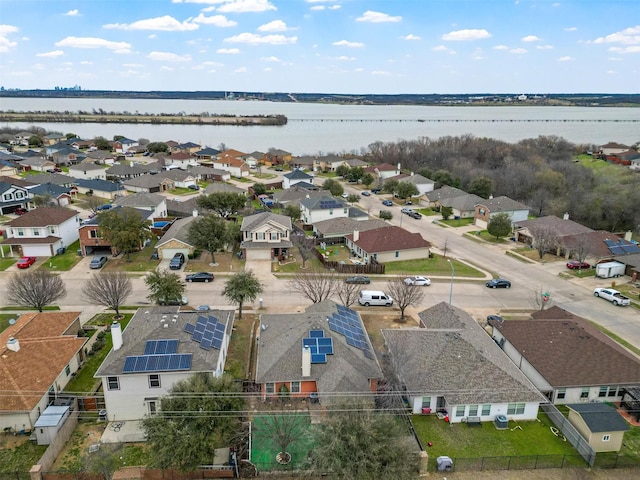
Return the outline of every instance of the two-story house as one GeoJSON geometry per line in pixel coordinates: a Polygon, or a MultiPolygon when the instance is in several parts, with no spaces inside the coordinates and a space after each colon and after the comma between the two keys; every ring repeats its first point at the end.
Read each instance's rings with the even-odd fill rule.
{"type": "Polygon", "coordinates": [[[118,153],[124,154],[131,148],[138,146],[138,141],[126,138],[122,138],[113,142],[113,150],[118,153]]]}
{"type": "Polygon", "coordinates": [[[27,209],[29,202],[29,194],[27,188],[17,185],[12,182],[0,181],[0,215],[9,214],[15,212],[16,209],[21,208],[27,209]]]}
{"type": "Polygon", "coordinates": [[[218,155],[211,165],[214,168],[228,171],[233,177],[242,178],[250,175],[250,166],[245,161],[238,157],[223,152],[222,154],[218,155]]]}
{"type": "Polygon", "coordinates": [[[312,186],[314,181],[314,176],[304,172],[299,169],[295,169],[291,172],[287,173],[283,175],[283,189],[288,189],[299,183],[311,184],[312,186]]]}
{"type": "Polygon", "coordinates": [[[527,220],[529,213],[529,207],[506,196],[497,197],[479,201],[475,207],[474,218],[474,224],[483,229],[487,227],[491,217],[499,213],[506,213],[513,224],[527,220]]]}
{"type": "Polygon", "coordinates": [[[321,196],[306,198],[300,200],[301,218],[304,223],[309,224],[314,224],[315,222],[342,217],[348,217],[350,207],[344,200],[329,196],[321,196]]]}
{"type": "Polygon", "coordinates": [[[246,260],[261,260],[282,259],[288,257],[292,246],[291,235],[292,225],[290,216],[281,215],[268,212],[265,212],[244,217],[241,227],[242,238],[241,249],[246,260]]]}

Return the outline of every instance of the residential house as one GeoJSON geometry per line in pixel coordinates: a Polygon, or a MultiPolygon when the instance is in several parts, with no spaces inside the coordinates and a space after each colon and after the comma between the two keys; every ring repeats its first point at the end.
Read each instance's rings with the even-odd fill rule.
{"type": "Polygon", "coordinates": [[[169,146],[169,150],[172,156],[175,154],[185,154],[190,156],[201,150],[201,146],[195,143],[191,142],[186,142],[177,144],[169,146]]]}
{"type": "Polygon", "coordinates": [[[255,379],[264,398],[275,397],[286,392],[287,396],[298,398],[309,398],[324,405],[354,399],[372,399],[383,376],[368,335],[359,314],[354,310],[328,300],[307,307],[303,313],[262,315],[260,332],[257,341],[257,363],[255,379]]]}
{"type": "Polygon", "coordinates": [[[127,153],[130,148],[138,146],[138,141],[126,138],[122,138],[113,142],[113,151],[117,153],[123,154],[127,153]]]}
{"type": "Polygon", "coordinates": [[[66,135],[54,132],[44,136],[43,140],[46,145],[54,145],[65,140],[66,140],[66,135]]]}
{"type": "Polygon", "coordinates": [[[291,172],[287,173],[283,175],[283,189],[288,189],[297,184],[303,182],[313,185],[314,180],[314,176],[306,173],[299,169],[295,169],[291,172]]]}
{"type": "Polygon", "coordinates": [[[474,194],[463,194],[463,195],[445,198],[436,202],[436,207],[440,208],[447,207],[451,208],[454,218],[473,218],[475,214],[475,209],[478,202],[484,201],[484,199],[474,194]]]}
{"type": "Polygon", "coordinates": [[[561,244],[564,237],[572,237],[593,232],[593,230],[569,219],[566,213],[563,219],[553,216],[548,216],[540,217],[529,220],[514,222],[515,236],[516,241],[531,245],[535,243],[535,236],[542,234],[552,236],[556,239],[556,244],[561,244]]]}
{"type": "Polygon", "coordinates": [[[88,337],[77,337],[81,327],[80,312],[59,312],[48,311],[40,313],[34,312],[20,315],[16,322],[0,333],[0,423],[0,430],[17,432],[33,430],[38,419],[48,406],[55,402],[67,385],[72,380],[85,358],[86,353],[83,349],[88,337]]]}
{"type": "Polygon", "coordinates": [[[15,184],[13,180],[3,176],[0,182],[0,215],[4,215],[14,213],[16,209],[21,208],[28,209],[29,205],[29,196],[28,189],[22,186],[15,184]]]}
{"type": "Polygon", "coordinates": [[[491,217],[500,213],[506,213],[511,220],[512,225],[517,222],[526,221],[529,215],[529,207],[506,196],[500,196],[494,198],[482,199],[476,204],[474,214],[474,224],[483,229],[486,229],[491,217]]]}
{"type": "Polygon", "coordinates": [[[330,196],[326,195],[322,196],[305,198],[300,201],[301,217],[302,221],[307,224],[313,224],[316,222],[333,218],[344,217],[349,217],[349,206],[344,200],[330,196]]]}
{"type": "Polygon", "coordinates": [[[533,313],[530,320],[491,321],[492,337],[514,363],[553,404],[567,404],[598,401],[620,402],[626,386],[640,385],[640,360],[612,339],[602,333],[589,322],[558,307],[553,307],[533,313]]]}
{"type": "Polygon", "coordinates": [[[431,191],[424,194],[426,201],[427,206],[431,208],[438,207],[444,201],[448,199],[454,198],[458,196],[467,195],[467,193],[457,188],[448,186],[444,186],[431,191]]]}
{"type": "Polygon", "coordinates": [[[622,153],[629,150],[630,148],[629,146],[613,142],[610,142],[606,144],[599,147],[599,153],[603,156],[607,156],[622,153]]]}
{"type": "Polygon", "coordinates": [[[565,235],[559,239],[557,255],[565,257],[567,259],[581,257],[583,261],[588,261],[595,265],[602,261],[615,259],[626,263],[627,256],[638,252],[638,247],[626,240],[613,233],[605,231],[592,231],[574,235],[565,235]]]}
{"type": "Polygon", "coordinates": [[[56,167],[56,163],[48,158],[40,156],[33,156],[20,160],[20,165],[26,170],[30,170],[42,172],[46,172],[51,170],[56,167]]]}
{"type": "Polygon", "coordinates": [[[67,187],[63,187],[49,183],[45,183],[33,187],[29,189],[29,193],[32,198],[38,196],[44,198],[48,198],[50,202],[49,206],[54,206],[65,207],[70,205],[73,201],[74,196],[76,192],[67,187]]]}
{"type": "Polygon", "coordinates": [[[326,196],[326,191],[322,191],[314,184],[311,189],[305,188],[308,185],[304,182],[301,182],[288,189],[284,189],[274,192],[272,197],[275,203],[285,206],[290,204],[294,205],[298,205],[301,200],[306,198],[326,196]]]}
{"type": "Polygon", "coordinates": [[[124,180],[135,178],[148,173],[152,170],[156,170],[156,167],[145,164],[137,164],[133,162],[127,162],[129,163],[115,164],[113,166],[106,170],[106,179],[115,181],[124,180]]]}
{"type": "Polygon", "coordinates": [[[602,403],[580,403],[566,405],[569,410],[568,420],[587,441],[589,445],[596,453],[603,452],[619,452],[623,443],[624,433],[630,430],[630,426],[624,419],[616,409],[609,405],[602,403]]]}
{"type": "Polygon", "coordinates": [[[470,314],[460,308],[442,302],[419,313],[421,328],[383,329],[382,333],[391,368],[396,374],[406,389],[410,407],[414,414],[442,413],[447,415],[451,424],[469,421],[492,421],[500,414],[512,420],[536,420],[539,404],[545,400],[528,379],[497,346],[470,314]]]}
{"type": "Polygon", "coordinates": [[[381,184],[387,179],[399,175],[401,172],[399,164],[396,166],[386,163],[379,163],[381,164],[372,165],[365,168],[364,167],[364,171],[373,175],[376,181],[381,184]]]}
{"type": "Polygon", "coordinates": [[[197,196],[190,196],[185,199],[166,199],[167,211],[167,215],[170,217],[174,217],[183,218],[203,214],[203,209],[197,205],[197,196]]]}
{"type": "Polygon", "coordinates": [[[62,174],[56,173],[40,173],[42,174],[30,175],[28,181],[34,184],[45,184],[49,183],[57,185],[62,187],[69,188],[71,193],[74,195],[78,192],[76,186],[77,180],[70,176],[62,174]]]}
{"type": "Polygon", "coordinates": [[[166,179],[170,180],[173,184],[173,188],[188,188],[191,186],[196,186],[197,184],[196,177],[191,172],[185,171],[178,169],[163,171],[154,176],[156,176],[162,179],[166,179]]]}
{"type": "Polygon", "coordinates": [[[250,172],[250,167],[245,161],[238,157],[237,157],[224,152],[218,155],[212,164],[212,167],[218,169],[228,171],[233,177],[240,178],[249,176],[250,172]]]}
{"type": "Polygon", "coordinates": [[[288,216],[266,212],[261,213],[244,217],[241,227],[242,241],[240,247],[246,260],[267,260],[288,258],[292,244],[291,234],[292,230],[291,218],[288,216]]]}
{"type": "Polygon", "coordinates": [[[205,147],[193,153],[197,160],[199,164],[209,164],[213,162],[217,155],[221,153],[220,150],[208,147],[205,147]]]}
{"type": "Polygon", "coordinates": [[[174,181],[166,177],[159,174],[156,175],[146,174],[122,181],[122,184],[125,189],[131,192],[142,193],[150,193],[154,194],[159,192],[163,192],[174,189],[176,185],[174,181]]]}
{"type": "Polygon", "coordinates": [[[224,370],[234,319],[234,310],[213,310],[206,312],[184,311],[179,307],[140,307],[123,331],[117,322],[110,327],[114,346],[94,376],[101,380],[108,420],[135,421],[154,414],[159,409],[161,397],[166,396],[175,384],[199,372],[220,377],[224,370]]]}
{"type": "Polygon", "coordinates": [[[210,168],[212,167],[198,165],[188,169],[188,172],[192,175],[199,181],[214,181],[223,182],[231,180],[231,174],[227,171],[218,169],[210,168]]]}
{"type": "MultiPolygon", "coordinates": [[[[100,218],[97,216],[82,222],[78,230],[79,241],[80,245],[80,252],[82,256],[95,255],[99,254],[116,256],[120,253],[102,234],[100,230],[100,218]]],[[[128,214],[137,215],[142,219],[153,223],[153,212],[148,209],[142,209],[130,207],[124,207],[116,205],[108,212],[113,212],[119,215],[124,215],[128,214]]]]}
{"type": "Polygon", "coordinates": [[[245,195],[248,193],[246,191],[234,185],[222,182],[215,182],[206,186],[204,190],[204,194],[221,193],[221,192],[234,193],[245,195]]]}
{"type": "Polygon", "coordinates": [[[357,220],[349,217],[340,217],[317,222],[313,223],[313,232],[316,237],[326,242],[341,241],[346,236],[357,230],[361,233],[369,230],[382,229],[391,225],[382,220],[378,219],[357,220]]]}
{"type": "Polygon", "coordinates": [[[9,246],[11,256],[37,256],[50,257],[56,255],[58,249],[67,247],[78,240],[78,228],[80,224],[79,214],[77,211],[65,208],[47,207],[40,207],[6,223],[5,239],[0,244],[9,246]]]}
{"type": "Polygon", "coordinates": [[[341,166],[346,164],[345,158],[337,155],[326,155],[318,158],[317,160],[322,171],[326,171],[335,172],[337,168],[341,166]]]}
{"type": "Polygon", "coordinates": [[[365,168],[369,166],[370,165],[366,162],[358,158],[348,158],[344,159],[344,164],[345,164],[351,168],[360,167],[364,169],[365,168]]]}
{"type": "Polygon", "coordinates": [[[345,245],[366,264],[374,260],[381,263],[405,260],[411,260],[429,258],[431,244],[418,233],[412,233],[393,225],[387,224],[381,228],[363,231],[355,230],[350,234],[345,236],[345,245]]]}
{"type": "Polygon", "coordinates": [[[269,165],[288,165],[292,158],[292,153],[279,149],[271,149],[266,153],[267,161],[269,165]]]}
{"type": "Polygon", "coordinates": [[[19,170],[22,171],[22,168],[20,168],[18,162],[16,161],[1,158],[1,152],[0,154],[0,176],[13,176],[17,175],[19,170]]]}
{"type": "Polygon", "coordinates": [[[189,240],[189,230],[191,223],[195,220],[196,216],[192,216],[176,219],[156,244],[155,248],[160,259],[171,259],[177,253],[182,253],[186,258],[193,254],[196,248],[189,240]]]}
{"type": "Polygon", "coordinates": [[[86,155],[76,149],[69,146],[69,147],[59,149],[54,152],[50,155],[51,160],[57,165],[62,165],[66,166],[73,165],[79,163],[85,159],[86,155]]]}
{"type": "Polygon", "coordinates": [[[390,177],[390,179],[394,179],[400,182],[404,182],[409,183],[415,185],[418,191],[417,196],[421,196],[428,192],[433,191],[435,186],[435,182],[419,174],[414,174],[412,171],[411,174],[406,174],[402,173],[394,177],[390,177]]]}
{"type": "Polygon", "coordinates": [[[311,171],[317,171],[320,167],[320,163],[318,157],[308,156],[303,156],[301,157],[293,157],[289,164],[291,168],[295,169],[311,171]]]}
{"type": "Polygon", "coordinates": [[[70,166],[68,171],[68,175],[78,179],[92,180],[96,179],[101,180],[106,180],[107,175],[105,168],[92,162],[83,162],[78,164],[70,166]]]}
{"type": "Polygon", "coordinates": [[[151,212],[150,218],[162,218],[167,217],[166,197],[153,193],[136,193],[115,200],[114,204],[124,207],[130,207],[151,212]]]}
{"type": "Polygon", "coordinates": [[[116,155],[109,151],[99,150],[87,152],[87,160],[92,160],[96,163],[100,165],[114,165],[117,157],[116,155]]]}
{"type": "Polygon", "coordinates": [[[127,195],[129,192],[120,183],[96,179],[93,180],[77,179],[77,191],[81,194],[90,195],[111,200],[127,195]]]}
{"type": "Polygon", "coordinates": [[[170,167],[179,168],[186,171],[189,167],[193,167],[199,165],[199,161],[193,154],[182,151],[181,152],[173,153],[171,155],[163,157],[164,163],[164,169],[169,171],[170,167]]]}

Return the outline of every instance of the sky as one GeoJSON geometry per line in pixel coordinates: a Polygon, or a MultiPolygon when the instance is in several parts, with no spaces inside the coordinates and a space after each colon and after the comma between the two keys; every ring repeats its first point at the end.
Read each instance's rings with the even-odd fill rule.
{"type": "Polygon", "coordinates": [[[360,94],[493,93],[537,94],[554,93],[640,93],[640,0],[216,0],[0,0],[0,87],[38,90],[79,85],[84,90],[159,90],[360,94]]]}

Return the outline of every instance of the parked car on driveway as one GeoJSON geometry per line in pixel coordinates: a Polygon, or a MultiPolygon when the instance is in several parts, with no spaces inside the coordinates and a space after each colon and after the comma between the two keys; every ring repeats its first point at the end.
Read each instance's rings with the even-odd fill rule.
{"type": "Polygon", "coordinates": [[[566,267],[572,270],[577,269],[588,269],[592,267],[589,263],[577,261],[578,260],[569,260],[571,261],[567,262],[566,267]]]}
{"type": "Polygon", "coordinates": [[[17,265],[16,263],[17,268],[24,269],[29,268],[29,265],[30,266],[36,262],[36,257],[32,256],[24,256],[18,260],[17,265]]]}
{"type": "Polygon", "coordinates": [[[169,268],[173,270],[177,270],[181,268],[185,261],[185,257],[184,254],[179,252],[175,254],[173,258],[171,259],[169,264],[169,268]]]}
{"type": "Polygon", "coordinates": [[[18,207],[12,212],[15,214],[20,216],[25,214],[28,213],[28,210],[24,209],[26,208],[18,207]]]}
{"type": "Polygon", "coordinates": [[[385,206],[393,206],[393,202],[390,200],[386,199],[382,201],[382,204],[385,206]]]}
{"type": "Polygon", "coordinates": [[[207,283],[213,281],[214,279],[214,274],[207,272],[196,272],[198,273],[188,274],[185,278],[187,282],[203,282],[207,283]]]}
{"type": "Polygon", "coordinates": [[[412,213],[413,211],[412,209],[407,207],[403,207],[401,210],[401,213],[408,214],[412,213]]]}
{"type": "Polygon", "coordinates": [[[356,276],[345,277],[345,283],[350,284],[370,284],[371,282],[370,278],[367,276],[356,275],[356,276]]]}
{"type": "Polygon", "coordinates": [[[103,267],[107,262],[107,260],[108,260],[106,256],[94,256],[91,261],[89,265],[91,269],[99,269],[103,267]]]}
{"type": "Polygon", "coordinates": [[[511,287],[511,282],[508,280],[501,278],[496,278],[498,279],[493,279],[485,283],[488,288],[507,288],[507,289],[511,287]]]}
{"type": "Polygon", "coordinates": [[[431,281],[428,277],[424,276],[411,276],[413,277],[408,277],[403,280],[406,285],[423,286],[427,286],[431,285],[431,281]]]}
{"type": "Polygon", "coordinates": [[[419,214],[421,213],[414,211],[412,211],[408,213],[409,216],[415,219],[420,219],[422,218],[422,214],[419,214]]]}
{"type": "Polygon", "coordinates": [[[368,191],[362,191],[361,194],[363,196],[369,196],[372,194],[368,191]]]}

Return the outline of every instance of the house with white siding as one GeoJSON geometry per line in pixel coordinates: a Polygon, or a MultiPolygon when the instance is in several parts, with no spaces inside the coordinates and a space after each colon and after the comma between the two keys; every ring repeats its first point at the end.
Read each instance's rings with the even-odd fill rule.
{"type": "Polygon", "coordinates": [[[316,197],[305,198],[300,201],[301,217],[302,221],[307,224],[312,224],[319,221],[342,217],[348,217],[350,207],[344,200],[329,196],[320,196],[316,197]]]}

